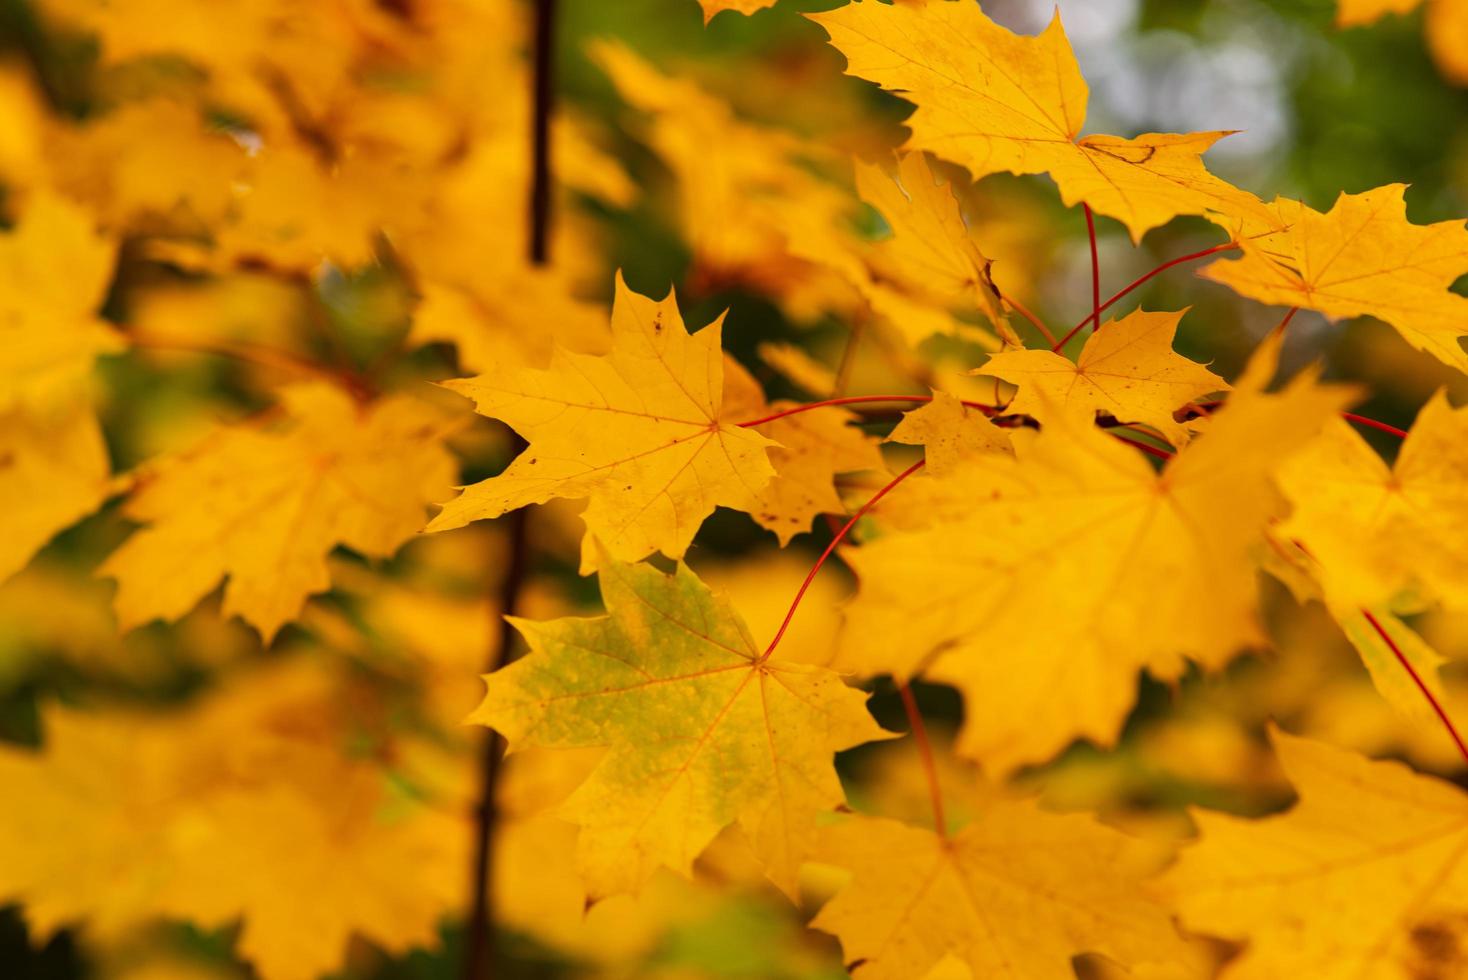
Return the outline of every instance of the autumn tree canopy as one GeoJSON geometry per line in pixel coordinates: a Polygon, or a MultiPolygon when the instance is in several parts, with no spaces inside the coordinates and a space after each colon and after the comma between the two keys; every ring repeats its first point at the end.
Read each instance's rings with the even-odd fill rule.
{"type": "Polygon", "coordinates": [[[920,0],[11,0],[0,10],[0,712],[0,977],[121,980],[557,978],[1022,979],[1468,978],[1468,298],[1467,5],[1450,0],[1321,4],[920,0]]]}

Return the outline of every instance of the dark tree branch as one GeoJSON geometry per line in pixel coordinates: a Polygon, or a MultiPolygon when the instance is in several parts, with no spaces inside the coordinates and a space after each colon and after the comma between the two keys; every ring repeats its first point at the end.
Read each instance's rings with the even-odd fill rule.
{"type": "MultiPolygon", "coordinates": [[[[556,0],[534,0],[533,65],[533,105],[531,134],[532,176],[529,197],[529,234],[528,259],[532,265],[548,264],[552,189],[550,126],[553,106],[556,0]]],[[[463,980],[490,980],[494,973],[495,951],[492,893],[493,850],[497,816],[496,795],[506,744],[499,732],[489,732],[482,741],[480,798],[476,816],[472,896],[463,969],[463,980]]],[[[490,655],[487,671],[492,672],[513,659],[518,634],[504,617],[515,614],[525,577],[528,545],[527,509],[521,508],[504,519],[508,535],[508,565],[500,592],[498,644],[490,655]]],[[[526,448],[523,439],[512,435],[511,458],[526,448]]]]}

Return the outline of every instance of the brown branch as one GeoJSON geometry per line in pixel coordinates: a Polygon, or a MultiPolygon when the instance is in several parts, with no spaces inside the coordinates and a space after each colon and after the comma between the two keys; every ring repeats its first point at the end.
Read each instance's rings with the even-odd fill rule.
{"type": "MultiPolygon", "coordinates": [[[[489,732],[482,742],[480,765],[480,791],[476,817],[471,900],[463,966],[463,980],[489,980],[495,973],[494,911],[491,892],[495,830],[498,817],[496,795],[506,748],[505,739],[497,732],[489,732]]],[[[533,161],[529,208],[529,260],[532,265],[548,264],[552,181],[550,126],[553,107],[556,0],[535,0],[532,128],[530,136],[533,161]]],[[[491,672],[512,661],[518,636],[506,617],[515,614],[525,577],[528,546],[528,511],[522,507],[506,517],[509,540],[508,566],[499,596],[499,638],[486,669],[491,672]]],[[[513,458],[526,448],[524,440],[514,434],[511,447],[513,458]]]]}

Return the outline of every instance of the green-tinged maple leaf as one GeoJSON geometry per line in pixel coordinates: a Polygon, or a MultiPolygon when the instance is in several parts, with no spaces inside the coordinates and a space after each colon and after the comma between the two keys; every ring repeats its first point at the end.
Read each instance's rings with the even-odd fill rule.
{"type": "Polygon", "coordinates": [[[866,694],[846,686],[835,672],[798,663],[764,659],[735,611],[683,565],[671,576],[645,565],[625,565],[604,554],[599,561],[600,586],[608,614],[600,618],[513,622],[531,644],[530,655],[487,677],[487,697],[470,719],[501,731],[512,744],[563,748],[605,746],[608,754],[561,808],[562,815],[580,826],[579,861],[593,899],[638,889],[660,865],[688,873],[692,862],[721,828],[738,821],[772,879],[788,892],[794,889],[796,872],[814,844],[819,816],[844,802],[833,764],[834,753],[887,735],[864,709],[866,694]]]}

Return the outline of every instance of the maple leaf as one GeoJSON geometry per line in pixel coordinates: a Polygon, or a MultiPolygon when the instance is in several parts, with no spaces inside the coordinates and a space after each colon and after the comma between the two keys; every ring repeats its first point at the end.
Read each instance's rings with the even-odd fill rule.
{"type": "Polygon", "coordinates": [[[512,620],[531,645],[531,654],[488,676],[485,701],[470,718],[504,733],[510,744],[557,748],[608,747],[607,755],[560,809],[562,816],[581,826],[577,856],[592,898],[637,890],[660,865],[688,873],[692,862],[721,828],[737,821],[750,839],[772,879],[788,892],[794,890],[796,871],[812,846],[816,817],[844,802],[832,762],[832,753],[888,736],[864,710],[865,694],[844,685],[837,674],[823,668],[764,659],[728,601],[710,591],[683,565],[670,577],[648,566],[623,564],[604,554],[598,564],[606,617],[542,622],[512,620]]]}
{"type": "Polygon", "coordinates": [[[215,251],[209,258],[214,264],[261,263],[284,270],[310,270],[324,259],[348,268],[364,265],[374,258],[374,237],[395,211],[412,211],[406,202],[415,197],[411,176],[379,157],[353,157],[327,168],[306,148],[283,144],[267,148],[251,160],[250,171],[241,179],[232,220],[217,229],[215,251]]]}
{"type": "Polygon", "coordinates": [[[1271,205],[1283,230],[1240,240],[1243,258],[1215,261],[1199,273],[1261,302],[1312,309],[1333,317],[1373,316],[1392,325],[1408,343],[1463,371],[1468,371],[1468,356],[1460,342],[1467,329],[1468,299],[1449,291],[1453,282],[1468,271],[1468,229],[1460,219],[1418,227],[1407,220],[1403,184],[1391,184],[1354,195],[1342,193],[1331,210],[1323,214],[1297,202],[1280,198],[1271,205]]]}
{"type": "Polygon", "coordinates": [[[31,195],[16,227],[0,237],[0,360],[0,411],[20,406],[50,410],[82,393],[96,356],[122,350],[125,344],[113,328],[96,316],[111,279],[116,245],[95,231],[89,214],[78,206],[55,194],[39,191],[31,195]]]}
{"type": "Polygon", "coordinates": [[[846,554],[861,584],[849,610],[838,666],[907,678],[918,672],[961,689],[969,710],[957,748],[1001,772],[1047,758],[1079,735],[1110,745],[1134,699],[1137,670],[1144,667],[1163,679],[1180,675],[1187,655],[1212,668],[1263,639],[1256,616],[1256,560],[1267,522],[1284,508],[1271,479],[1278,462],[1311,437],[1349,397],[1339,389],[1320,388],[1307,373],[1276,396],[1260,392],[1274,368],[1277,343],[1264,347],[1207,433],[1156,472],[1136,450],[1056,410],[1041,433],[1014,436],[1016,456],[988,455],[935,484],[953,502],[925,529],[889,534],[846,554]]]}
{"type": "MultiPolygon", "coordinates": [[[[503,420],[526,438],[530,446],[500,475],[464,489],[429,525],[429,531],[450,529],[558,497],[591,499],[583,516],[588,529],[617,559],[638,560],[656,551],[681,558],[705,518],[720,504],[753,512],[758,495],[774,473],[765,451],[773,442],[740,426],[724,409],[724,362],[721,347],[721,319],[693,335],[687,334],[673,294],[658,302],[633,293],[618,275],[611,325],[612,349],[605,357],[554,350],[549,369],[507,367],[494,374],[444,384],[474,400],[480,413],[503,420]]],[[[595,567],[590,544],[583,551],[583,572],[595,567]]]]}
{"type": "Polygon", "coordinates": [[[1005,351],[992,355],[980,371],[1018,386],[1017,394],[1007,407],[1008,412],[1032,415],[1044,424],[1046,412],[1059,409],[1091,422],[1100,411],[1120,421],[1151,425],[1176,446],[1187,442],[1188,430],[1174,419],[1172,412],[1198,397],[1228,389],[1227,383],[1208,369],[1175,353],[1171,347],[1183,312],[1146,312],[1138,310],[1093,332],[1075,362],[1048,350],[1005,351]]]}
{"type": "MultiPolygon", "coordinates": [[[[59,708],[46,711],[44,749],[0,748],[0,774],[25,803],[0,812],[0,896],[23,902],[30,925],[43,937],[75,922],[112,937],[159,917],[171,917],[215,928],[243,919],[238,948],[266,980],[311,980],[341,965],[349,937],[360,934],[393,952],[435,941],[437,921],[459,901],[468,827],[453,808],[408,798],[371,756],[346,750],[365,705],[360,695],[316,661],[298,659],[233,681],[223,692],[183,711],[149,717],[113,710],[84,713],[59,708]]],[[[410,782],[418,774],[402,771],[396,778],[410,782]]]]}
{"type": "Polygon", "coordinates": [[[1344,602],[1375,606],[1412,591],[1427,600],[1441,600],[1456,609],[1468,610],[1468,408],[1453,409],[1441,391],[1423,407],[1390,468],[1356,431],[1343,421],[1333,423],[1280,472],[1281,486],[1294,506],[1280,533],[1303,543],[1317,562],[1328,591],[1344,602]]]}
{"type": "Polygon", "coordinates": [[[856,182],[860,197],[882,215],[891,236],[873,245],[870,262],[877,280],[897,280],[953,306],[965,299],[975,305],[986,305],[996,318],[1002,317],[989,273],[991,262],[980,250],[962,216],[954,192],[948,184],[938,182],[923,152],[900,155],[896,174],[890,175],[880,167],[857,163],[856,182]]]}
{"type": "Polygon", "coordinates": [[[0,516],[0,583],[21,569],[53,535],[96,509],[110,492],[110,465],[103,435],[91,408],[83,405],[62,411],[33,414],[18,410],[0,413],[0,516]]]}
{"type": "Polygon", "coordinates": [[[202,110],[165,99],[156,99],[125,104],[78,127],[59,130],[52,148],[61,187],[97,209],[110,225],[156,228],[160,222],[191,235],[224,221],[231,205],[234,183],[247,174],[249,158],[244,149],[219,128],[209,125],[202,110]]]}
{"type": "Polygon", "coordinates": [[[1182,942],[1165,909],[1144,895],[1140,881],[1157,863],[1149,848],[1085,816],[1048,813],[1029,801],[996,800],[984,808],[982,816],[950,838],[889,820],[858,817],[828,829],[818,860],[852,870],[854,878],[820,912],[811,925],[839,936],[851,975],[858,980],[900,980],[922,976],[949,954],[967,964],[973,976],[1033,980],[1068,980],[1075,976],[1071,958],[1085,952],[1101,953],[1127,964],[1173,959],[1182,942]]]}
{"type": "Polygon", "coordinates": [[[307,597],[330,586],[325,557],[337,544],[370,556],[385,557],[423,527],[426,505],[449,494],[454,462],[442,445],[443,417],[424,403],[408,397],[390,398],[363,410],[337,388],[321,383],[296,386],[281,393],[290,424],[281,431],[241,425],[218,429],[192,449],[158,463],[126,505],[127,516],[148,526],[134,533],[103,565],[100,573],[118,579],[116,610],[125,630],[154,618],[177,619],[227,577],[224,599],[225,615],[238,613],[268,640],[299,612],[307,597]]]}
{"type": "Polygon", "coordinates": [[[979,248],[965,222],[951,186],[938,183],[923,153],[906,153],[900,158],[895,179],[877,167],[857,164],[856,179],[859,196],[882,215],[892,235],[866,249],[865,275],[856,280],[872,304],[915,344],[931,333],[932,317],[915,319],[918,326],[910,326],[897,297],[906,297],[936,309],[965,307],[978,310],[1000,329],[1005,330],[1006,315],[990,272],[992,263],[979,248]]]}
{"type": "Polygon", "coordinates": [[[1162,879],[1189,929],[1247,942],[1244,952],[1223,974],[1233,980],[1290,976],[1386,978],[1461,976],[1468,965],[1463,952],[1468,909],[1468,876],[1462,865],[1468,850],[1468,800],[1456,786],[1413,773],[1400,763],[1372,761],[1346,750],[1273,731],[1271,737],[1283,769],[1299,793],[1299,802],[1285,813],[1258,821],[1198,811],[1199,840],[1162,879]]]}
{"type": "Polygon", "coordinates": [[[1128,226],[1134,240],[1178,215],[1216,213],[1266,222],[1272,217],[1259,199],[1214,177],[1202,166],[1201,155],[1225,133],[1147,134],[1129,140],[1101,134],[1079,138],[1089,94],[1057,14],[1044,33],[1035,37],[1018,36],[995,24],[974,3],[912,0],[892,5],[863,0],[826,13],[806,15],[822,26],[848,61],[848,71],[898,93],[918,105],[910,120],[909,148],[927,150],[967,167],[976,178],[1003,171],[1019,174],[1050,173],[1067,205],[1083,202],[1128,226]]]}
{"type": "Polygon", "coordinates": [[[959,470],[963,464],[992,453],[1011,452],[1011,444],[1008,434],[989,420],[980,410],[964,405],[958,398],[946,392],[934,391],[932,401],[917,409],[907,412],[887,437],[887,441],[924,446],[927,472],[937,476],[944,476],[959,470]]]}

